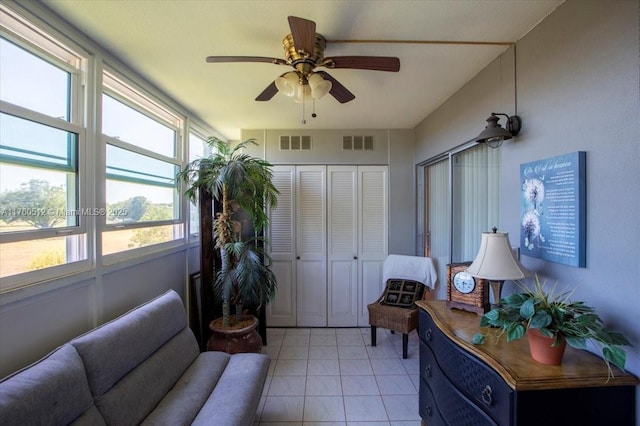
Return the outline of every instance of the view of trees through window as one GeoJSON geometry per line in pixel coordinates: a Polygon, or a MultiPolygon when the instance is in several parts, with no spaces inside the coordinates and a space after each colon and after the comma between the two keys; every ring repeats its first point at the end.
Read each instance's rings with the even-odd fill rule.
{"type": "MultiPolygon", "coordinates": [[[[135,196],[126,200],[108,205],[107,209],[108,213],[107,220],[114,223],[128,223],[164,221],[173,219],[173,206],[169,203],[154,203],[143,196],[135,196]]],[[[127,247],[129,248],[142,247],[171,239],[170,228],[162,227],[150,227],[132,230],[127,247]]]]}
{"type": "Polygon", "coordinates": [[[31,179],[30,181],[20,184],[20,188],[16,190],[10,190],[0,193],[0,205],[2,210],[1,221],[2,219],[1,229],[5,232],[9,230],[21,230],[33,228],[41,229],[54,227],[67,222],[66,207],[66,192],[62,185],[56,186],[43,179],[31,179]]]}

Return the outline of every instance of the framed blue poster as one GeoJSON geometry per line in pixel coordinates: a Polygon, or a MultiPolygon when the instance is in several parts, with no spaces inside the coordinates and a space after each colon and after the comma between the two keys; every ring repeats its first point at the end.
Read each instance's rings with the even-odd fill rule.
{"type": "Polygon", "coordinates": [[[521,254],[557,263],[578,267],[586,267],[586,152],[579,151],[573,153],[522,164],[520,168],[521,190],[521,211],[520,248],[521,254]]]}

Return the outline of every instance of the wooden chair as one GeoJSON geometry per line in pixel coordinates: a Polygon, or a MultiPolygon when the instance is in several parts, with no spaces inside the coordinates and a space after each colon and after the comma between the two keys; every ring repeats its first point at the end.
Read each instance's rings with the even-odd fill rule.
{"type": "MultiPolygon", "coordinates": [[[[371,346],[376,347],[377,331],[377,327],[388,329],[393,333],[395,332],[402,333],[403,339],[402,347],[403,359],[407,359],[408,355],[408,336],[410,332],[418,328],[419,316],[419,309],[416,305],[412,308],[405,308],[385,305],[381,303],[385,295],[384,291],[378,300],[368,305],[369,321],[371,329],[371,346]]],[[[425,286],[423,294],[422,300],[434,300],[434,293],[429,287],[425,286]]]]}

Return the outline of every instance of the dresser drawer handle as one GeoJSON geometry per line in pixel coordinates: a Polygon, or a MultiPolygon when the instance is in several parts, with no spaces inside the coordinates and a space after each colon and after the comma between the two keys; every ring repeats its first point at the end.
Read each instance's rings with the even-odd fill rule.
{"type": "Polygon", "coordinates": [[[490,386],[488,385],[487,384],[481,394],[481,398],[484,403],[489,407],[492,403],[493,399],[492,394],[492,390],[490,386]]]}
{"type": "Polygon", "coordinates": [[[432,337],[432,331],[431,329],[427,329],[425,333],[425,337],[427,341],[430,341],[432,337]]]}
{"type": "Polygon", "coordinates": [[[431,377],[432,375],[432,367],[429,365],[427,365],[425,369],[425,376],[427,377],[431,377]]]}

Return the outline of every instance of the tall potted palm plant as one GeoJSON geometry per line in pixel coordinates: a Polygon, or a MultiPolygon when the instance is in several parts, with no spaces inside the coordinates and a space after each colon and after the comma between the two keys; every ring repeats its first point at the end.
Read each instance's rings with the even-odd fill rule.
{"type": "MultiPolygon", "coordinates": [[[[176,177],[187,185],[185,194],[194,202],[201,191],[207,191],[221,206],[221,211],[217,212],[213,221],[213,233],[215,248],[219,250],[221,262],[213,286],[214,294],[222,303],[222,319],[216,319],[209,325],[214,333],[208,344],[209,349],[225,349],[228,353],[248,350],[229,347],[234,342],[260,339],[255,330],[256,318],[248,319],[253,333],[248,337],[241,336],[239,330],[248,321],[242,314],[242,305],[251,305],[259,309],[274,297],[276,288],[276,278],[270,268],[270,259],[263,249],[262,230],[269,224],[265,207],[276,207],[278,192],[272,182],[272,166],[269,162],[243,153],[248,144],[257,144],[253,138],[234,145],[211,136],[206,142],[211,149],[211,155],[190,162],[176,177]],[[233,216],[241,210],[247,213],[254,230],[254,237],[243,240],[241,225],[233,216]],[[234,330],[226,342],[216,341],[216,335],[222,330],[234,330]],[[235,317],[231,314],[232,306],[236,308],[235,317]]],[[[257,352],[261,348],[261,340],[257,352]]]]}

